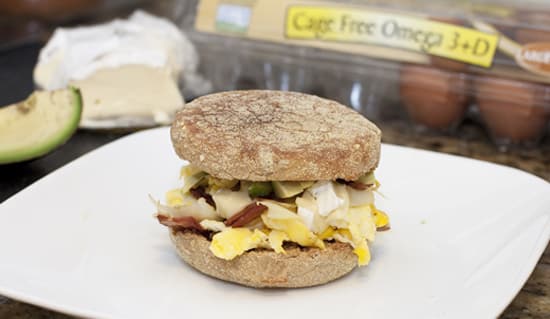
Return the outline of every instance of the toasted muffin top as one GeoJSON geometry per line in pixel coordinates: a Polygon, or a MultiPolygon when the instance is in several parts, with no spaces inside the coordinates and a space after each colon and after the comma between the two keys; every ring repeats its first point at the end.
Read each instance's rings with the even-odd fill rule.
{"type": "Polygon", "coordinates": [[[377,127],[357,112],[337,102],[302,93],[264,90],[252,90],[250,91],[230,91],[203,96],[189,103],[177,113],[171,129],[171,137],[175,151],[179,156],[218,178],[257,181],[288,181],[333,180],[337,179],[354,180],[375,168],[379,162],[381,133],[377,127]]]}

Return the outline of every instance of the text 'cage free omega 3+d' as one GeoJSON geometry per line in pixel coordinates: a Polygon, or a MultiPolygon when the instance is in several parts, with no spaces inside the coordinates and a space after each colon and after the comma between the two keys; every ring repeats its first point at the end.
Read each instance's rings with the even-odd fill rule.
{"type": "Polygon", "coordinates": [[[512,145],[537,145],[548,130],[550,114],[550,4],[539,1],[515,3],[468,1],[361,1],[253,0],[196,0],[188,2],[181,23],[184,30],[189,33],[201,54],[201,71],[211,83],[211,90],[262,88],[301,91],[331,98],[353,107],[375,121],[404,114],[418,127],[452,133],[466,117],[482,123],[497,145],[504,147],[512,145]]]}

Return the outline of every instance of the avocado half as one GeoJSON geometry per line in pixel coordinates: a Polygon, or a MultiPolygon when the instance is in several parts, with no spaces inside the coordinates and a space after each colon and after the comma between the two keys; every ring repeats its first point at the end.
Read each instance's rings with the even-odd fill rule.
{"type": "Polygon", "coordinates": [[[74,88],[52,91],[36,91],[24,101],[15,104],[0,108],[0,164],[15,163],[39,157],[46,154],[66,142],[77,129],[82,111],[82,98],[79,90],[74,88]]]}

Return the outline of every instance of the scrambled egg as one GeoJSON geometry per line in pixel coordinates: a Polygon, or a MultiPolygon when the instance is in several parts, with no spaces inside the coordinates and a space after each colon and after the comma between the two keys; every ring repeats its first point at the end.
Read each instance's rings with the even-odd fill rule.
{"type": "Polygon", "coordinates": [[[334,232],[332,238],[338,241],[350,244],[354,248],[354,252],[358,258],[358,265],[361,266],[367,265],[370,261],[370,253],[369,248],[367,244],[367,240],[365,239],[360,240],[354,239],[349,230],[345,229],[339,229],[334,232]]]}
{"type": "Polygon", "coordinates": [[[282,247],[284,241],[290,241],[289,236],[284,232],[276,230],[266,230],[262,231],[257,229],[253,230],[243,227],[237,228],[226,227],[226,228],[213,236],[210,248],[211,252],[217,257],[227,260],[230,260],[240,255],[249,250],[256,248],[266,248],[274,250],[277,253],[286,253],[282,247]]]}
{"type": "MultiPolygon", "coordinates": [[[[262,248],[271,249],[278,253],[285,253],[283,246],[284,242],[294,242],[304,247],[325,248],[324,240],[334,240],[350,244],[353,248],[360,266],[368,264],[371,258],[368,243],[374,241],[377,229],[389,225],[388,215],[374,206],[373,190],[357,190],[336,182],[322,181],[314,184],[293,201],[260,200],[259,202],[269,208],[262,215],[254,227],[228,227],[219,220],[229,218],[253,201],[246,191],[232,191],[226,188],[217,188],[212,190],[212,196],[216,204],[216,209],[203,207],[207,205],[202,198],[197,200],[180,189],[171,190],[165,195],[168,205],[179,209],[202,208],[200,224],[204,229],[214,232],[209,250],[216,256],[226,260],[230,260],[253,248],[262,248]]],[[[200,177],[201,172],[195,168],[182,169],[181,175],[186,179],[200,177]]]]}
{"type": "Polygon", "coordinates": [[[269,232],[268,239],[269,245],[275,252],[280,253],[285,253],[285,252],[282,246],[284,241],[289,241],[290,239],[288,235],[284,232],[276,230],[273,230],[269,232]]]}
{"type": "Polygon", "coordinates": [[[377,227],[379,228],[384,227],[389,225],[389,218],[386,213],[382,211],[377,209],[374,205],[370,205],[372,210],[376,226],[377,227]]]}
{"type": "Polygon", "coordinates": [[[370,261],[371,257],[370,253],[369,248],[366,241],[362,241],[361,243],[354,248],[354,253],[357,255],[358,259],[358,265],[361,266],[367,265],[370,261]]]}
{"type": "Polygon", "coordinates": [[[248,250],[259,247],[263,247],[267,241],[267,235],[261,231],[256,229],[253,231],[247,228],[241,228],[228,228],[214,235],[210,246],[210,250],[216,257],[228,260],[233,259],[248,250]]]}
{"type": "MultiPolygon", "coordinates": [[[[309,230],[297,214],[272,202],[261,202],[268,207],[268,211],[262,215],[262,220],[267,228],[263,230],[254,229],[225,227],[222,222],[202,220],[201,225],[207,229],[220,232],[213,237],[210,249],[216,256],[223,259],[230,260],[251,249],[258,248],[266,248],[271,249],[278,253],[285,253],[283,246],[284,241],[295,242],[305,247],[312,247],[325,248],[323,240],[331,239],[350,244],[354,248],[354,252],[357,256],[359,266],[367,265],[370,260],[369,241],[373,241],[376,231],[375,216],[371,205],[350,208],[345,217],[347,228],[337,228],[330,226],[320,233],[316,234],[309,230]]],[[[378,212],[378,216],[382,216],[382,214],[378,212]]]]}
{"type": "Polygon", "coordinates": [[[183,195],[180,189],[175,189],[168,191],[165,196],[166,197],[166,201],[169,206],[178,206],[183,205],[183,195]]]}
{"type": "Polygon", "coordinates": [[[262,214],[262,220],[267,227],[273,230],[278,230],[285,233],[288,237],[290,241],[295,242],[304,247],[316,247],[324,249],[325,247],[323,241],[317,237],[314,233],[310,231],[297,214],[283,207],[271,202],[264,201],[260,203],[268,207],[267,213],[262,214]]]}

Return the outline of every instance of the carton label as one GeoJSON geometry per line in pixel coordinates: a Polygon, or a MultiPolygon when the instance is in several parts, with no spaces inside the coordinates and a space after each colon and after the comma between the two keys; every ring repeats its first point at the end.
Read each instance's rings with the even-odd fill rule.
{"type": "Polygon", "coordinates": [[[534,73],[539,74],[543,76],[550,76],[550,42],[541,42],[537,43],[532,43],[524,45],[517,53],[515,58],[518,64],[524,68],[534,73]]]}
{"type": "Polygon", "coordinates": [[[236,4],[227,3],[223,3],[218,6],[216,14],[216,30],[223,32],[243,33],[242,34],[247,32],[250,20],[251,8],[247,6],[236,4]]]}
{"type": "Polygon", "coordinates": [[[498,36],[468,28],[446,23],[428,20],[416,17],[373,10],[347,8],[328,6],[292,5],[287,8],[285,23],[285,35],[287,39],[349,43],[366,44],[397,48],[439,56],[487,68],[491,66],[498,43],[498,36]]]}
{"type": "Polygon", "coordinates": [[[491,67],[499,39],[497,35],[466,27],[431,20],[426,17],[392,10],[349,4],[341,4],[328,1],[305,0],[201,0],[198,6],[195,24],[195,28],[200,31],[272,42],[311,47],[407,63],[430,64],[430,54],[486,68],[491,67]]]}

